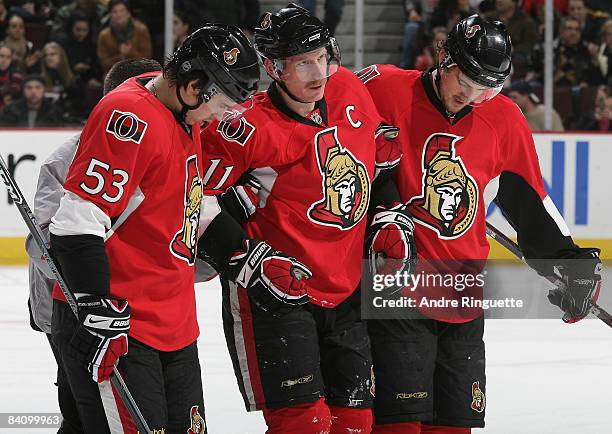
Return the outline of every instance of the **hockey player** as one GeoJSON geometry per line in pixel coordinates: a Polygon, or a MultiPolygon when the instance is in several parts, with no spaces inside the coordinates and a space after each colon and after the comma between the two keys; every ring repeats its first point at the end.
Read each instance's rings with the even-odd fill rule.
{"type": "MultiPolygon", "coordinates": [[[[517,106],[499,92],[511,69],[511,41],[502,22],[488,22],[475,15],[458,22],[438,52],[439,66],[425,72],[407,71],[386,65],[373,65],[358,73],[373,97],[382,117],[401,128],[400,140],[404,156],[397,171],[396,180],[403,202],[408,203],[415,222],[415,239],[420,260],[482,261],[487,258],[489,250],[485,229],[485,187],[494,188],[492,196],[517,232],[520,246],[527,259],[556,258],[547,264],[563,262],[562,279],[568,284],[567,289],[554,292],[550,300],[564,309],[566,321],[577,321],[588,313],[589,302],[597,298],[600,283],[598,249],[580,248],[573,243],[567,226],[544,189],[533,139],[526,121],[517,106]]],[[[405,319],[369,321],[376,385],[374,433],[412,433],[466,434],[474,427],[483,427],[486,403],[485,360],[482,311],[463,311],[459,308],[423,312],[432,319],[413,320],[405,319]]],[[[552,275],[552,267],[538,272],[552,275]]]]}
{"type": "MultiPolygon", "coordinates": [[[[62,423],[58,432],[62,434],[84,433],[80,420],[72,392],[68,383],[61,359],[51,339],[52,298],[51,293],[55,279],[51,271],[42,258],[41,252],[29,234],[26,241],[26,247],[29,257],[29,273],[30,295],[28,302],[32,328],[37,331],[42,331],[46,334],[58,366],[56,383],[58,388],[58,397],[59,405],[62,416],[62,423]]],[[[34,211],[37,221],[44,233],[48,236],[48,228],[52,217],[58,209],[63,192],[63,187],[70,164],[75,155],[80,134],[77,134],[55,150],[43,163],[40,170],[37,187],[34,199],[34,211]]],[[[150,72],[161,71],[162,67],[156,60],[136,58],[122,60],[111,67],[104,80],[103,91],[105,95],[129,78],[150,72]]]]}
{"type": "Polygon", "coordinates": [[[258,57],[241,30],[231,26],[207,25],[192,33],[175,52],[160,75],[131,78],[109,94],[96,105],[80,137],[77,153],[69,169],[60,206],[50,225],[51,243],[65,279],[77,298],[78,318],[74,316],[58,290],[53,292],[52,338],[59,351],[86,433],[135,432],[134,426],[108,380],[116,363],[145,419],[155,432],[180,433],[197,426],[197,432],[205,432],[203,396],[196,340],[199,333],[196,317],[193,268],[200,216],[207,213],[200,205],[202,197],[200,123],[222,116],[226,110],[238,110],[238,104],[249,100],[259,78],[258,57]]]}
{"type": "MultiPolygon", "coordinates": [[[[216,192],[246,171],[262,185],[258,203],[252,203],[244,188],[225,193],[223,200],[227,208],[242,209],[245,218],[259,206],[245,226],[250,239],[229,255],[229,231],[215,218],[202,236],[202,249],[221,272],[223,288],[223,318],[226,337],[240,389],[248,411],[262,410],[270,434],[291,433],[370,433],[372,392],[370,347],[366,328],[360,317],[359,285],[368,209],[380,201],[371,188],[376,172],[397,164],[401,156],[394,142],[383,139],[383,132],[394,134],[397,130],[380,124],[381,120],[365,87],[351,72],[340,67],[339,49],[324,24],[301,7],[291,4],[277,12],[263,14],[255,31],[255,45],[273,82],[267,91],[256,94],[253,108],[240,119],[213,124],[203,132],[206,171],[204,188],[216,192]],[[269,258],[274,258],[274,249],[280,249],[300,260],[303,288],[283,290],[260,274],[269,258]]],[[[377,251],[403,264],[409,258],[412,226],[403,207],[381,210],[369,230],[377,251]]],[[[274,275],[285,275],[280,266],[274,275]]],[[[275,269],[268,264],[268,274],[275,269]]]]}

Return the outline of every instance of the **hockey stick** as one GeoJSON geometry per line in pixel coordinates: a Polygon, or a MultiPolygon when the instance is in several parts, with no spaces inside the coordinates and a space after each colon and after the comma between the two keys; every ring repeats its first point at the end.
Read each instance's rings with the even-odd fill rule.
{"type": "MultiPolygon", "coordinates": [[[[0,154],[0,176],[4,182],[10,196],[17,207],[33,238],[40,249],[45,260],[55,277],[61,290],[64,295],[74,314],[78,317],[76,300],[67,285],[57,267],[50,253],[50,246],[38,224],[25,198],[10,173],[3,157],[0,154]]],[[[115,365],[111,378],[111,382],[122,400],[140,433],[152,433],[119,372],[115,365]]]]}
{"type": "MultiPolygon", "coordinates": [[[[522,261],[526,263],[525,259],[519,246],[498,229],[488,222],[486,222],[486,233],[522,261]]],[[[612,316],[602,308],[595,303],[592,303],[590,310],[592,314],[601,320],[610,327],[612,327],[612,316]]],[[[564,287],[565,283],[553,276],[544,276],[548,281],[559,287],[564,287]]]]}

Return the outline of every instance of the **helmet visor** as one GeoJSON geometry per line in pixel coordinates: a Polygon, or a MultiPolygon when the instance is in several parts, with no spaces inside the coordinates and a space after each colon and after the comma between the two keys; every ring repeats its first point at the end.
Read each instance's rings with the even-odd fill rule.
{"type": "Polygon", "coordinates": [[[326,79],[330,77],[338,71],[340,64],[340,53],[336,42],[334,38],[330,38],[328,44],[317,49],[285,59],[278,59],[273,61],[277,73],[282,80],[289,81],[297,81],[305,83],[326,79]]]}
{"type": "Polygon", "coordinates": [[[229,97],[223,92],[217,89],[206,103],[207,106],[216,120],[229,120],[236,119],[242,116],[244,112],[253,107],[253,101],[250,96],[245,102],[238,102],[229,97]]]}
{"type": "Polygon", "coordinates": [[[503,87],[503,84],[495,87],[487,87],[477,83],[472,80],[460,70],[457,76],[458,83],[469,102],[468,104],[472,106],[477,106],[490,100],[500,93],[503,87]]]}

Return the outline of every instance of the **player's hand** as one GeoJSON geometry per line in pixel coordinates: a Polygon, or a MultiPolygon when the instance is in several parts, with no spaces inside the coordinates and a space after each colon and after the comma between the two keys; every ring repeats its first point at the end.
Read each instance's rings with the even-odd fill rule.
{"type": "Polygon", "coordinates": [[[397,204],[390,208],[379,206],[368,228],[367,245],[371,274],[394,274],[398,272],[411,272],[416,262],[416,247],[414,241],[414,224],[405,204],[397,204]]]}
{"type": "Polygon", "coordinates": [[[247,289],[252,302],[262,310],[275,316],[279,316],[286,313],[292,309],[308,303],[309,299],[304,282],[313,276],[309,269],[295,259],[275,250],[263,241],[252,239],[246,240],[243,248],[233,254],[230,260],[230,267],[237,270],[237,275],[234,282],[242,287],[247,289]]]}
{"type": "Polygon", "coordinates": [[[376,148],[375,163],[377,173],[383,170],[387,170],[396,167],[400,162],[402,155],[402,151],[401,144],[396,139],[399,134],[399,128],[387,124],[381,123],[376,130],[375,135],[376,148]]]}
{"type": "Polygon", "coordinates": [[[236,221],[243,225],[255,212],[259,202],[259,192],[261,188],[260,182],[253,176],[249,174],[242,177],[238,184],[230,187],[223,193],[219,197],[219,202],[236,221]]]}
{"type": "Polygon", "coordinates": [[[130,308],[126,300],[115,298],[103,298],[99,296],[86,294],[75,294],[77,297],[78,317],[80,324],[77,328],[70,342],[73,357],[83,362],[91,373],[93,380],[99,383],[109,379],[119,358],[128,352],[128,334],[130,326],[130,308]]]}
{"type": "Polygon", "coordinates": [[[601,281],[601,269],[602,265],[599,257],[600,249],[594,248],[582,248],[577,255],[569,259],[561,259],[555,266],[556,273],[566,286],[549,291],[548,298],[552,304],[559,306],[565,313],[563,317],[563,321],[569,323],[573,323],[578,321],[585,317],[589,312],[592,303],[596,302],[599,296],[601,281]]]}

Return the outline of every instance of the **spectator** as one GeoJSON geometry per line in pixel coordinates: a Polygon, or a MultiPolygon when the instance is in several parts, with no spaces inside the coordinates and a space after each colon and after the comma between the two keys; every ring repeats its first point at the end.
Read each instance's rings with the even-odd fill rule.
{"type": "Polygon", "coordinates": [[[0,41],[4,40],[6,35],[6,28],[8,24],[8,14],[6,6],[4,0],[0,0],[0,41]]]}
{"type": "MultiPolygon", "coordinates": [[[[522,4],[523,11],[527,14],[533,17],[537,16],[537,9],[542,8],[545,4],[545,0],[524,0],[522,4]]],[[[566,15],[568,11],[568,0],[553,0],[553,8],[555,12],[561,15],[566,15]]]]}
{"type": "Polygon", "coordinates": [[[594,111],[583,113],[573,125],[573,129],[577,130],[598,131],[612,131],[612,98],[609,86],[602,85],[598,87],[595,98],[594,111]]]}
{"type": "MultiPolygon", "coordinates": [[[[544,114],[545,116],[544,106],[539,99],[534,93],[530,84],[525,81],[518,81],[513,83],[508,95],[519,107],[523,113],[527,121],[532,132],[541,131],[545,131],[544,114]]],[[[561,119],[558,113],[553,108],[552,119],[552,131],[564,131],[564,127],[561,119]]]]}
{"type": "Polygon", "coordinates": [[[21,92],[21,88],[23,81],[23,74],[12,65],[12,49],[9,47],[0,43],[0,111],[14,99],[18,97],[21,92]]]}
{"type": "Polygon", "coordinates": [[[4,41],[6,45],[12,48],[13,52],[13,58],[19,68],[25,71],[28,71],[36,65],[42,56],[42,52],[39,50],[35,50],[32,42],[28,41],[25,37],[25,23],[22,17],[14,13],[9,19],[6,33],[6,37],[4,41]]]}
{"type": "MultiPolygon", "coordinates": [[[[586,44],[581,39],[580,23],[573,17],[565,17],[561,20],[559,36],[553,43],[554,85],[559,86],[574,86],[597,85],[601,83],[601,75],[597,59],[597,52],[591,53],[586,44]]],[[[532,50],[530,61],[530,72],[528,78],[543,84],[544,46],[542,42],[532,50]]]]}
{"type": "Polygon", "coordinates": [[[109,26],[101,31],[98,37],[97,46],[97,53],[104,75],[112,65],[118,61],[123,59],[139,57],[148,58],[152,57],[152,47],[150,34],[146,25],[140,21],[133,18],[130,11],[129,2],[126,0],[110,0],[108,7],[110,15],[109,26]]]}
{"type": "Polygon", "coordinates": [[[71,68],[74,73],[83,84],[87,84],[95,86],[100,86],[101,71],[98,62],[94,45],[92,38],[90,24],[87,17],[76,11],[70,18],[68,22],[69,29],[67,38],[59,41],[66,53],[71,68]]]}
{"type": "Polygon", "coordinates": [[[174,48],[176,49],[185,39],[191,32],[190,28],[191,28],[187,14],[185,12],[176,10],[174,14],[173,23],[173,32],[174,48]]]}
{"type": "Polygon", "coordinates": [[[582,40],[588,44],[599,44],[601,27],[606,18],[600,13],[590,13],[587,9],[583,0],[569,0],[569,16],[574,18],[579,22],[582,36],[582,40]]]}
{"type": "Polygon", "coordinates": [[[55,42],[48,42],[43,48],[43,60],[41,69],[42,71],[41,75],[45,83],[45,97],[50,99],[54,102],[59,102],[62,107],[67,110],[72,101],[82,100],[84,95],[78,91],[77,78],[71,69],[65,52],[61,46],[55,42]]]}
{"type": "Polygon", "coordinates": [[[523,10],[518,5],[518,0],[496,0],[496,9],[486,15],[489,20],[500,20],[505,24],[512,40],[513,50],[513,61],[521,61],[525,62],[532,48],[538,41],[538,31],[536,23],[533,18],[525,14],[523,10]]]}
{"type": "Polygon", "coordinates": [[[609,86],[612,85],[612,20],[607,20],[602,27],[601,32],[601,38],[602,42],[598,50],[598,64],[605,84],[609,86]]]}
{"type": "Polygon", "coordinates": [[[424,47],[422,54],[418,56],[415,67],[415,69],[419,70],[424,71],[432,67],[437,65],[437,56],[436,54],[441,47],[441,43],[446,39],[447,33],[445,27],[437,27],[432,30],[432,40],[430,45],[424,47]]]}
{"type": "Polygon", "coordinates": [[[75,13],[85,16],[90,24],[90,33],[94,42],[96,40],[104,17],[107,12],[106,2],[95,0],[76,0],[59,8],[55,16],[54,23],[51,33],[53,40],[64,40],[69,36],[70,30],[69,22],[75,13]]]}
{"type": "MultiPolygon", "coordinates": [[[[324,24],[329,30],[331,35],[334,35],[337,27],[341,20],[344,6],[344,0],[325,0],[325,11],[324,24]]],[[[316,16],[316,0],[301,0],[302,5],[312,16],[316,16]]]]}
{"type": "Polygon", "coordinates": [[[448,33],[455,25],[458,21],[475,13],[475,11],[470,7],[469,0],[440,0],[437,6],[433,11],[430,23],[430,27],[445,27],[448,33]]]}
{"type": "Polygon", "coordinates": [[[23,97],[11,103],[4,109],[0,118],[0,125],[8,127],[25,127],[29,128],[40,127],[54,127],[62,125],[62,114],[60,109],[51,102],[44,99],[45,84],[43,78],[39,75],[30,75],[25,78],[23,88],[23,97]]]}
{"type": "Polygon", "coordinates": [[[402,42],[402,60],[400,63],[400,67],[404,69],[414,69],[415,59],[420,48],[420,38],[425,35],[426,29],[426,25],[422,17],[422,13],[421,2],[409,0],[405,5],[405,9],[407,22],[404,27],[404,34],[402,42]]]}
{"type": "Polygon", "coordinates": [[[609,0],[587,0],[586,4],[588,8],[592,11],[600,11],[612,16],[612,2],[609,0]]]}

